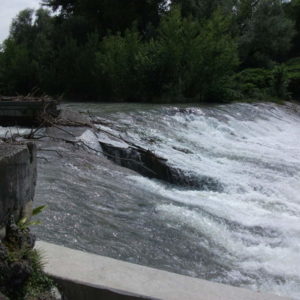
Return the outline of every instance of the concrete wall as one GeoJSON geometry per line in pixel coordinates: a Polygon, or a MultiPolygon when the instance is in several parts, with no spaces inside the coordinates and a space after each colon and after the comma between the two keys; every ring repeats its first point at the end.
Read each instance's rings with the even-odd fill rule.
{"type": "Polygon", "coordinates": [[[62,291],[69,300],[94,300],[103,299],[107,300],[111,299],[115,300],[130,299],[155,299],[178,300],[271,300],[289,299],[273,295],[258,293],[245,289],[233,287],[171,273],[96,255],[74,250],[43,242],[38,242],[37,247],[42,250],[46,263],[45,271],[55,279],[60,285],[62,291]]]}
{"type": "Polygon", "coordinates": [[[36,148],[34,144],[29,143],[25,145],[15,145],[1,144],[0,147],[0,240],[5,237],[6,226],[8,223],[10,216],[13,215],[16,221],[25,216],[30,216],[32,209],[32,202],[34,197],[37,173],[36,148]]]}

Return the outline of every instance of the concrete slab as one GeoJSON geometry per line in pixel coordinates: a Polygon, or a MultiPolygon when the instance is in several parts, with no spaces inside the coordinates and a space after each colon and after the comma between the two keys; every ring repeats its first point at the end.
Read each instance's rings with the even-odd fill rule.
{"type": "Polygon", "coordinates": [[[29,143],[23,145],[1,144],[0,147],[0,228],[6,227],[6,226],[11,215],[14,215],[16,221],[25,216],[30,217],[32,209],[32,202],[34,197],[37,173],[36,150],[36,145],[29,143]]]}
{"type": "Polygon", "coordinates": [[[50,275],[58,280],[62,285],[67,293],[73,293],[69,298],[73,300],[82,299],[153,299],[176,300],[270,300],[290,299],[273,295],[254,292],[249,290],[216,283],[189,277],[151,268],[133,264],[97,255],[74,250],[44,242],[37,242],[37,248],[43,251],[46,261],[45,271],[50,275]]]}

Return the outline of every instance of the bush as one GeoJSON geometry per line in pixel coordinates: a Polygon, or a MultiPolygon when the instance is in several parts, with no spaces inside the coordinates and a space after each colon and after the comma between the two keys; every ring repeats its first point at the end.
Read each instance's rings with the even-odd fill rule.
{"type": "Polygon", "coordinates": [[[127,30],[123,36],[120,34],[108,36],[103,41],[101,45],[101,50],[96,55],[96,67],[98,79],[102,88],[102,95],[106,95],[111,98],[121,100],[138,100],[143,82],[138,76],[139,58],[142,54],[143,46],[139,33],[134,29],[132,30],[127,30]]]}
{"type": "Polygon", "coordinates": [[[283,65],[276,65],[271,72],[271,94],[276,97],[281,98],[285,98],[289,96],[288,90],[289,84],[289,78],[287,68],[283,65]]]}
{"type": "Polygon", "coordinates": [[[289,93],[290,91],[292,97],[295,98],[299,99],[300,97],[300,57],[296,57],[298,58],[294,58],[288,61],[286,65],[289,79],[289,87],[288,85],[289,93]]]}
{"type": "Polygon", "coordinates": [[[159,27],[157,37],[145,42],[136,30],[127,30],[123,36],[120,34],[107,37],[102,42],[101,50],[97,54],[97,72],[104,91],[113,98],[118,99],[138,101],[148,99],[161,99],[174,101],[183,99],[201,101],[220,100],[226,95],[225,91],[231,75],[238,63],[237,48],[234,41],[227,32],[229,24],[228,20],[219,13],[215,13],[213,18],[203,24],[192,20],[182,18],[179,8],[174,8],[163,18],[159,27]]]}
{"type": "MultiPolygon", "coordinates": [[[[43,267],[42,258],[39,252],[34,248],[35,240],[35,236],[30,233],[29,225],[39,224],[39,221],[30,221],[26,216],[20,220],[16,224],[12,216],[7,227],[7,231],[5,239],[2,242],[0,239],[0,297],[2,293],[11,299],[18,300],[52,299],[51,290],[54,286],[53,282],[43,271],[43,267]]],[[[44,209],[44,205],[33,210],[33,216],[39,213],[44,209]]]]}
{"type": "Polygon", "coordinates": [[[235,91],[236,98],[239,100],[248,100],[252,99],[259,100],[269,100],[275,98],[285,98],[289,96],[288,91],[289,79],[287,70],[285,66],[281,65],[277,65],[272,69],[264,69],[258,68],[250,69],[246,69],[240,72],[233,76],[233,88],[235,91]]]}

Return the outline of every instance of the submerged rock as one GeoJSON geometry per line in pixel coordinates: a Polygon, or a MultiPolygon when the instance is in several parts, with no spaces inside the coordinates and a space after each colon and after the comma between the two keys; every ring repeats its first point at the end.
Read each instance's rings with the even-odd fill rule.
{"type": "Polygon", "coordinates": [[[223,190],[223,186],[215,179],[207,176],[200,177],[197,175],[185,173],[183,170],[169,165],[168,160],[158,156],[156,154],[149,150],[144,149],[138,146],[132,146],[123,142],[115,142],[106,138],[99,141],[104,153],[107,157],[109,159],[122,166],[133,170],[144,176],[151,178],[155,178],[166,182],[172,184],[184,187],[190,187],[204,190],[219,191],[223,190]]]}

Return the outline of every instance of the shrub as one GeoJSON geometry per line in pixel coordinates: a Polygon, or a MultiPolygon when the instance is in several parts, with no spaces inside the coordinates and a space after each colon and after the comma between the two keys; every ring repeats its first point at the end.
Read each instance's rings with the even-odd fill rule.
{"type": "Polygon", "coordinates": [[[272,69],[264,69],[258,68],[250,69],[246,69],[240,72],[233,76],[233,88],[236,92],[237,98],[239,100],[251,99],[260,100],[268,100],[274,98],[284,98],[289,96],[288,91],[289,79],[287,70],[285,66],[281,65],[277,65],[272,69]]]}
{"type": "Polygon", "coordinates": [[[292,97],[295,98],[299,99],[300,97],[300,57],[299,57],[291,59],[287,62],[286,66],[289,79],[289,87],[288,85],[289,93],[290,91],[292,97]]]}
{"type": "Polygon", "coordinates": [[[113,98],[126,100],[161,99],[174,101],[184,99],[200,101],[219,100],[223,98],[231,75],[238,62],[237,48],[235,42],[228,32],[229,21],[217,11],[212,18],[203,24],[193,20],[182,18],[179,8],[174,8],[162,18],[158,31],[157,37],[147,41],[143,40],[136,30],[127,30],[124,35],[119,34],[105,38],[102,43],[101,50],[97,54],[97,72],[104,91],[113,98]]]}

